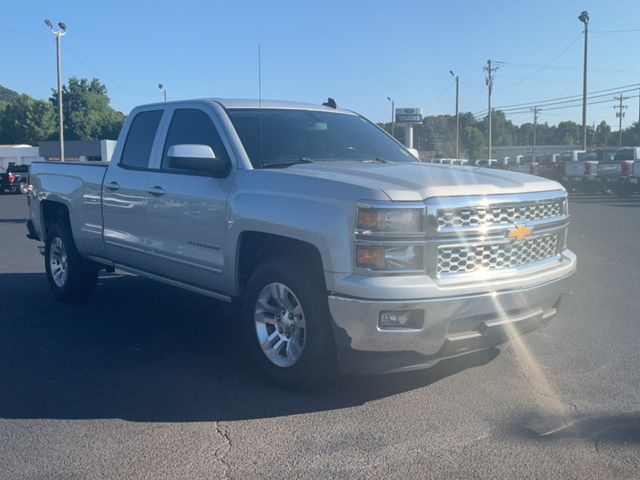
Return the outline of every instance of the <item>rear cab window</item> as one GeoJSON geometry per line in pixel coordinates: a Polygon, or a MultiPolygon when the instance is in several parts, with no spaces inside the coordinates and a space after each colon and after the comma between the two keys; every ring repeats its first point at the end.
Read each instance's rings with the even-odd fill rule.
{"type": "Polygon", "coordinates": [[[130,126],[129,129],[119,164],[122,166],[132,168],[148,168],[152,149],[157,130],[163,114],[163,110],[154,110],[137,113],[130,126]]]}
{"type": "Polygon", "coordinates": [[[634,160],[634,153],[632,149],[621,149],[616,152],[614,158],[615,161],[634,160]]]}

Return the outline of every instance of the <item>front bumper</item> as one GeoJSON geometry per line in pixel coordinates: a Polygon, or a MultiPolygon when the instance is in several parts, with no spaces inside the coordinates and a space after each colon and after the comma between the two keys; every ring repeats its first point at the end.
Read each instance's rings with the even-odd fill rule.
{"type": "Polygon", "coordinates": [[[563,297],[570,289],[571,276],[575,270],[575,256],[570,269],[565,268],[563,277],[532,286],[465,295],[426,299],[385,301],[343,297],[335,294],[329,296],[329,306],[332,317],[341,370],[350,373],[381,373],[431,367],[441,359],[464,354],[498,345],[508,340],[511,335],[529,332],[547,324],[556,313],[563,297]],[[424,314],[424,324],[422,328],[410,330],[385,330],[378,327],[380,311],[422,310],[424,314]]]}

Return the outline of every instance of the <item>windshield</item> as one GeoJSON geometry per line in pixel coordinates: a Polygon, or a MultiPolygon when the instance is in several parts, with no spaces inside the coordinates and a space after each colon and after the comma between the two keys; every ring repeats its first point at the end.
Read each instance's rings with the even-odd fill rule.
{"type": "Polygon", "coordinates": [[[347,160],[362,161],[417,162],[416,158],[395,141],[367,120],[357,115],[319,111],[283,109],[232,109],[227,112],[254,168],[291,165],[291,163],[306,162],[318,160],[329,161],[347,160]]]}

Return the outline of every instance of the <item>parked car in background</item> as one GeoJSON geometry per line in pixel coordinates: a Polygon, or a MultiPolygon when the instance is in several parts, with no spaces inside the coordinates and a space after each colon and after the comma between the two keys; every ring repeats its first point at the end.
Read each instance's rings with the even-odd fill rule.
{"type": "Polygon", "coordinates": [[[582,159],[583,165],[583,178],[577,186],[578,190],[588,194],[603,193],[609,190],[598,175],[599,165],[604,162],[608,162],[612,160],[614,155],[618,147],[597,147],[586,151],[582,159]]]}
{"type": "Polygon", "coordinates": [[[523,173],[537,175],[538,173],[537,167],[538,163],[534,160],[532,155],[519,155],[515,157],[506,157],[505,160],[509,159],[504,168],[507,170],[523,173]]]}
{"type": "Polygon", "coordinates": [[[577,190],[577,184],[581,182],[584,175],[584,166],[583,159],[585,152],[584,150],[573,150],[560,153],[557,158],[561,175],[560,180],[568,191],[573,192],[577,190]]]}
{"type": "Polygon", "coordinates": [[[29,237],[43,241],[48,284],[59,301],[85,300],[96,287],[98,271],[120,269],[225,301],[239,303],[247,352],[270,379],[285,386],[304,386],[326,379],[336,368],[357,373],[377,373],[427,368],[441,360],[492,347],[508,340],[511,333],[523,334],[543,327],[556,315],[576,267],[576,256],[567,248],[568,204],[566,191],[556,182],[519,173],[422,164],[404,147],[358,113],[337,108],[334,101],[321,105],[267,101],[208,99],[152,104],[134,109],[124,124],[111,163],[37,162],[32,165],[29,190],[29,237]]]}
{"type": "Polygon", "coordinates": [[[536,157],[536,175],[555,180],[560,182],[561,178],[561,175],[559,167],[560,165],[557,160],[559,154],[545,154],[536,157]]]}
{"type": "Polygon", "coordinates": [[[498,166],[499,162],[499,160],[495,159],[479,159],[475,161],[475,166],[479,167],[488,168],[494,168],[498,166]]]}
{"type": "Polygon", "coordinates": [[[19,193],[21,190],[21,186],[27,183],[29,170],[29,166],[25,165],[19,165],[9,164],[6,170],[0,167],[0,194],[8,192],[9,193],[19,193]]]}
{"type": "Polygon", "coordinates": [[[638,178],[636,175],[638,169],[637,165],[640,160],[640,147],[625,147],[617,149],[612,159],[608,161],[601,162],[598,167],[598,176],[602,182],[620,197],[627,197],[636,192],[638,188],[638,178]]]}

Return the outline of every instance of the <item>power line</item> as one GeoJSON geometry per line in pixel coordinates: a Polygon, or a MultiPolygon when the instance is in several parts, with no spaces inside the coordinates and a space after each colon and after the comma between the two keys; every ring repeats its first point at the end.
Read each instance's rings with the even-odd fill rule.
{"type": "Polygon", "coordinates": [[[640,29],[636,28],[632,29],[628,29],[614,30],[599,30],[591,31],[591,33],[617,33],[636,32],[640,32],[640,29]]]}
{"type": "MultiPolygon", "coordinates": [[[[548,103],[568,99],[581,99],[583,95],[579,94],[580,95],[574,95],[552,98],[544,100],[540,100],[500,106],[494,108],[501,110],[513,107],[521,107],[548,104],[548,103]]],[[[633,83],[635,84],[630,84],[606,89],[594,91],[589,94],[590,95],[598,94],[607,92],[612,93],[618,93],[619,90],[630,88],[639,88],[640,83],[633,83]]],[[[475,116],[486,114],[486,109],[477,112],[473,115],[475,116]]]]}
{"type": "MultiPolygon", "coordinates": [[[[532,74],[525,78],[510,85],[501,88],[506,89],[511,88],[521,84],[537,75],[552,64],[576,43],[578,39],[582,36],[582,31],[578,36],[573,39],[568,45],[551,60],[537,70],[532,74]]],[[[495,62],[500,64],[507,65],[509,62],[495,62]]]]}
{"type": "MultiPolygon", "coordinates": [[[[575,103],[572,105],[568,105],[546,108],[545,107],[545,112],[557,110],[561,110],[581,107],[583,103],[575,103]]],[[[505,114],[512,115],[527,113],[531,113],[529,109],[525,109],[521,110],[508,112],[504,112],[505,114]]],[[[600,100],[591,102],[587,102],[588,105],[595,105],[607,103],[611,103],[612,99],[607,99],[605,100],[600,100]]],[[[640,95],[636,95],[634,96],[624,97],[624,99],[628,99],[639,98],[640,95]]]]}
{"type": "Polygon", "coordinates": [[[62,49],[68,53],[72,56],[80,63],[90,72],[99,77],[104,81],[108,81],[110,85],[115,87],[117,89],[128,93],[131,95],[141,98],[150,98],[153,96],[149,94],[143,94],[136,92],[113,81],[113,79],[109,79],[102,75],[98,72],[90,65],[67,47],[66,46],[62,49]]]}
{"type": "MultiPolygon", "coordinates": [[[[614,93],[620,93],[635,92],[638,88],[628,88],[630,89],[619,90],[612,92],[604,93],[596,95],[589,95],[587,99],[595,99],[604,97],[608,97],[614,93]]],[[[571,103],[582,99],[574,99],[555,102],[543,103],[539,105],[548,106],[560,105],[564,104],[571,103]]],[[[510,108],[503,108],[499,110],[506,112],[512,110],[520,110],[525,107],[512,107],[510,108]]]]}

